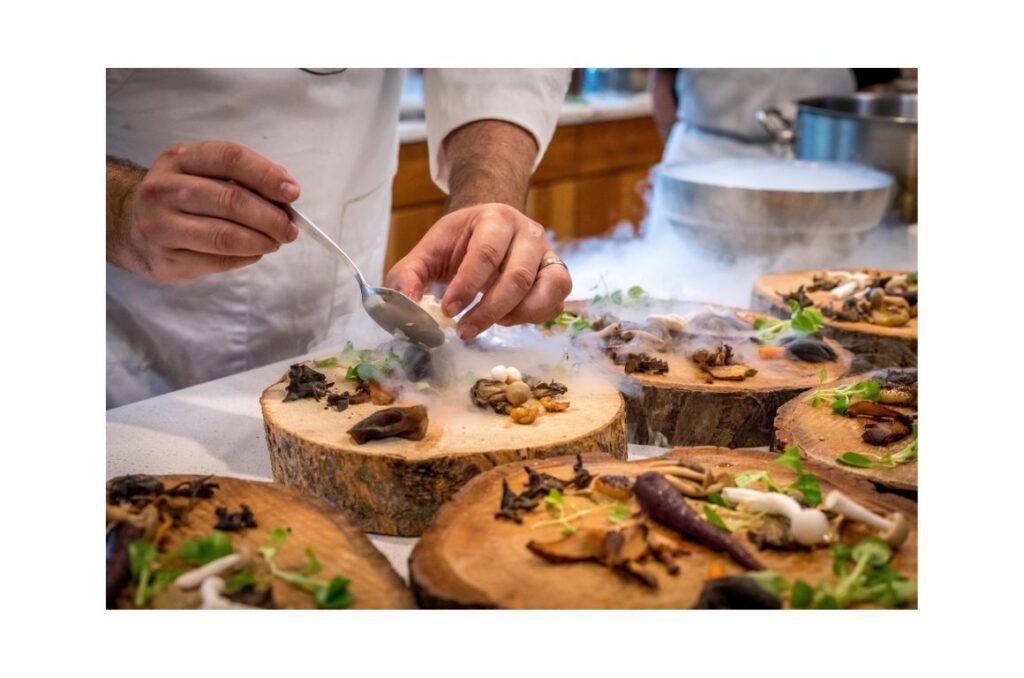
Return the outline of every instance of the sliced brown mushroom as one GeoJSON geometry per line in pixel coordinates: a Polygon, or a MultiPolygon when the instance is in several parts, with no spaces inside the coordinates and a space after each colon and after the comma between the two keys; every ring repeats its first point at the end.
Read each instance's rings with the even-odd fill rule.
{"type": "Polygon", "coordinates": [[[866,443],[876,446],[884,446],[903,439],[910,435],[912,431],[912,427],[902,420],[896,420],[894,421],[868,422],[865,427],[862,438],[866,443]]]}
{"type": "Polygon", "coordinates": [[[356,443],[361,445],[371,440],[382,439],[392,437],[399,437],[410,440],[423,440],[428,427],[428,419],[426,407],[419,405],[410,407],[397,407],[389,408],[375,412],[348,430],[349,434],[356,443]]]}
{"type": "Polygon", "coordinates": [[[616,567],[626,562],[638,560],[644,557],[648,551],[647,534],[649,529],[643,524],[635,524],[616,531],[609,531],[606,535],[604,544],[605,552],[605,563],[611,567],[616,567]]]}
{"type": "Polygon", "coordinates": [[[873,401],[862,400],[847,406],[846,415],[850,417],[860,417],[884,421],[908,421],[908,417],[902,413],[886,406],[873,401]]]}
{"type": "Polygon", "coordinates": [[[575,562],[591,560],[603,560],[605,553],[605,542],[607,531],[598,529],[578,529],[567,537],[551,542],[540,542],[533,540],[527,543],[527,549],[549,562],[558,563],[575,562]]]}
{"type": "Polygon", "coordinates": [[[375,380],[368,381],[368,388],[371,402],[376,405],[390,405],[396,400],[396,395],[382,386],[375,380]]]}
{"type": "Polygon", "coordinates": [[[628,500],[632,495],[632,479],[626,476],[604,475],[600,475],[594,481],[593,487],[597,491],[612,498],[622,501],[628,500]]]}

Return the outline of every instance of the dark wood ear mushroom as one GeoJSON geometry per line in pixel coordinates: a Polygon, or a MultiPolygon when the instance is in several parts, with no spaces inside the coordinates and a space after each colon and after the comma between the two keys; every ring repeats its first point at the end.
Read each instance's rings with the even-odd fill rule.
{"type": "Polygon", "coordinates": [[[428,425],[427,409],[422,404],[411,407],[395,407],[377,411],[351,428],[348,433],[357,444],[363,444],[371,440],[382,439],[392,437],[399,437],[411,440],[422,440],[426,433],[428,425]]]}

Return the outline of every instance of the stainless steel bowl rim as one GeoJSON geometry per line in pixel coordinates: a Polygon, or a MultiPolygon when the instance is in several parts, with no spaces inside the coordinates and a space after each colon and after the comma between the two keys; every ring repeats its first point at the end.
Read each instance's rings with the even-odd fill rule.
{"type": "MultiPolygon", "coordinates": [[[[885,116],[835,110],[821,105],[822,97],[799,99],[796,103],[800,110],[809,113],[844,119],[875,122],[909,126],[916,126],[918,122],[917,118],[910,118],[898,116],[885,116]]],[[[878,95],[865,94],[859,95],[855,94],[845,98],[867,98],[878,95]]],[[[901,94],[900,96],[917,96],[909,94],[901,94]]]]}
{"type": "Polygon", "coordinates": [[[711,160],[691,160],[657,165],[653,168],[656,179],[702,186],[707,188],[761,194],[822,194],[837,195],[852,194],[891,189],[895,181],[892,175],[864,164],[840,161],[810,161],[776,158],[724,158],[711,160]],[[764,165],[766,170],[776,165],[782,164],[798,167],[823,167],[848,171],[860,175],[872,178],[880,184],[858,188],[838,190],[789,189],[758,188],[726,184],[673,176],[665,173],[673,168],[683,166],[694,166],[724,163],[740,163],[751,166],[764,165]]]}

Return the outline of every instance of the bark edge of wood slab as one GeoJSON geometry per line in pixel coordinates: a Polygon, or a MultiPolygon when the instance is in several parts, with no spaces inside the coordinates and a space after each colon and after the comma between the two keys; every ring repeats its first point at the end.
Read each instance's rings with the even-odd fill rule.
{"type": "Polygon", "coordinates": [[[641,388],[639,394],[626,394],[627,438],[632,443],[670,447],[707,446],[738,448],[771,446],[773,439],[775,416],[781,405],[819,385],[818,371],[823,368],[829,372],[825,384],[832,383],[850,373],[853,355],[833,340],[825,340],[838,355],[834,363],[802,363],[787,361],[800,366],[806,365],[810,375],[788,382],[776,374],[765,384],[758,384],[759,378],[765,378],[772,360],[752,361],[751,365],[761,370],[758,375],[739,382],[716,381],[711,384],[681,382],[675,375],[681,370],[697,370],[686,357],[658,355],[670,361],[670,372],[664,375],[631,375],[641,388]]]}
{"type": "MultiPolygon", "coordinates": [[[[913,318],[906,326],[893,328],[862,322],[853,323],[824,318],[822,330],[823,335],[836,341],[854,355],[852,373],[857,374],[884,367],[917,367],[917,319],[913,318]]],[[[776,292],[794,292],[800,284],[811,284],[814,275],[821,270],[767,274],[757,279],[752,290],[751,305],[754,310],[766,312],[781,318],[787,318],[792,314],[789,306],[776,292]]],[[[906,272],[872,268],[886,275],[906,272]]]]}
{"type": "MultiPolygon", "coordinates": [[[[365,534],[327,503],[315,497],[311,497],[278,483],[212,475],[208,480],[219,485],[212,498],[199,500],[190,513],[189,524],[172,528],[167,540],[172,549],[187,537],[201,538],[209,534],[217,520],[215,510],[217,506],[225,506],[234,512],[242,502],[252,509],[258,527],[229,533],[233,546],[247,545],[254,555],[258,547],[270,543],[270,530],[275,527],[290,527],[293,533],[279,550],[278,565],[300,568],[305,561],[304,547],[312,546],[323,568],[322,576],[340,575],[349,579],[354,602],[349,609],[410,609],[416,607],[411,592],[383,554],[374,547],[365,534]]],[[[281,581],[274,581],[274,598],[286,603],[285,607],[315,607],[312,595],[281,581]]],[[[155,475],[168,489],[179,482],[207,477],[193,474],[155,475]]]]}
{"type": "MultiPolygon", "coordinates": [[[[373,533],[397,536],[419,536],[430,524],[439,508],[466,482],[481,472],[506,463],[598,450],[625,459],[627,448],[624,399],[610,384],[604,398],[609,401],[607,416],[590,430],[565,432],[564,426],[572,426],[573,419],[560,412],[545,415],[543,424],[553,427],[550,441],[518,447],[508,445],[521,427],[505,416],[489,413],[496,428],[497,439],[471,452],[437,453],[437,434],[433,421],[425,441],[390,439],[357,445],[348,438],[346,416],[360,418],[379,408],[368,404],[351,407],[342,413],[324,409],[322,417],[336,418],[338,431],[336,442],[319,442],[296,432],[285,419],[274,414],[283,410],[270,403],[279,403],[288,379],[282,379],[267,389],[260,398],[273,477],[277,481],[323,499],[342,512],[360,529],[373,533]],[[428,456],[415,452],[430,448],[428,456]]],[[[587,401],[587,394],[569,392],[567,398],[574,406],[587,401]]],[[[298,400],[280,405],[310,407],[298,400]]],[[[313,403],[320,409],[324,403],[313,403]]]]}
{"type": "MultiPolygon", "coordinates": [[[[682,569],[679,578],[693,572],[700,576],[674,591],[671,601],[600,565],[589,563],[557,565],[542,561],[524,546],[530,535],[528,527],[492,518],[499,505],[502,480],[523,474],[523,466],[569,478],[576,457],[568,456],[500,466],[472,479],[439,512],[433,524],[415,545],[409,560],[410,585],[420,607],[427,608],[489,609],[500,608],[546,609],[588,609],[689,608],[696,602],[706,576],[705,547],[689,542],[693,553],[676,561],[682,569]],[[628,600],[613,599],[614,605],[599,605],[594,601],[608,601],[614,591],[627,591],[628,600]],[[476,580],[470,582],[464,573],[470,569],[476,580]],[[460,543],[475,543],[472,549],[458,547],[460,543]]],[[[825,493],[835,488],[875,511],[903,511],[911,521],[912,533],[899,556],[902,570],[917,572],[917,504],[903,497],[879,492],[869,481],[835,472],[832,468],[807,460],[803,470],[818,475],[825,493]]],[[[584,463],[591,472],[601,472],[601,466],[613,466],[612,471],[635,467],[637,476],[653,461],[668,458],[686,458],[714,468],[721,463],[743,469],[745,463],[762,467],[778,458],[774,453],[702,446],[670,449],[661,457],[626,462],[601,454],[583,454],[584,463]]],[[[761,552],[744,538],[743,543],[770,568],[791,579],[801,576],[794,570],[803,554],[761,552]],[[781,561],[792,564],[789,570],[778,565],[781,561]]],[[[832,560],[828,547],[815,552],[815,569],[830,573],[832,560]]],[[[743,570],[724,554],[714,553],[714,558],[724,564],[728,574],[740,574],[743,570]]],[[[788,479],[796,474],[777,464],[770,466],[773,476],[788,479]]],[[[680,580],[659,570],[657,575],[664,590],[680,580]]],[[[520,489],[515,479],[512,491],[520,489]]]]}
{"type": "MultiPolygon", "coordinates": [[[[894,453],[904,448],[911,441],[909,437],[882,447],[869,445],[861,440],[865,420],[834,414],[827,402],[823,402],[816,408],[812,406],[813,392],[808,392],[783,405],[776,416],[774,450],[781,452],[790,447],[799,447],[803,457],[842,473],[861,478],[891,489],[916,494],[918,487],[917,478],[918,462],[914,461],[891,469],[864,469],[840,464],[835,458],[849,451],[876,456],[886,452],[894,453]]],[[[912,368],[885,368],[843,379],[827,386],[831,388],[876,377],[890,370],[917,371],[912,368]]],[[[894,405],[886,406],[908,413],[914,410],[894,405]]]]}

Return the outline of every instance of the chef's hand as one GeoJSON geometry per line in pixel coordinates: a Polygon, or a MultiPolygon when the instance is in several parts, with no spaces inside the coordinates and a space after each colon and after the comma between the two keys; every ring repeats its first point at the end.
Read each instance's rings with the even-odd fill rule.
{"type": "Polygon", "coordinates": [[[110,158],[107,161],[108,188],[107,259],[116,265],[159,283],[179,283],[204,275],[235,269],[255,262],[296,238],[299,232],[276,202],[293,202],[300,194],[299,186],[286,170],[244,146],[224,141],[206,141],[189,144],[176,144],[165,149],[147,172],[110,158]]]}
{"type": "Polygon", "coordinates": [[[543,259],[555,256],[542,226],[507,204],[487,203],[462,208],[445,215],[431,228],[414,248],[389,271],[386,284],[417,300],[421,298],[425,285],[434,281],[450,283],[442,300],[442,311],[451,318],[471,304],[478,292],[484,292],[481,301],[459,321],[457,330],[462,340],[469,340],[495,323],[508,325],[549,320],[562,311],[564,301],[573,287],[567,268],[558,264],[540,268],[543,259]]]}

